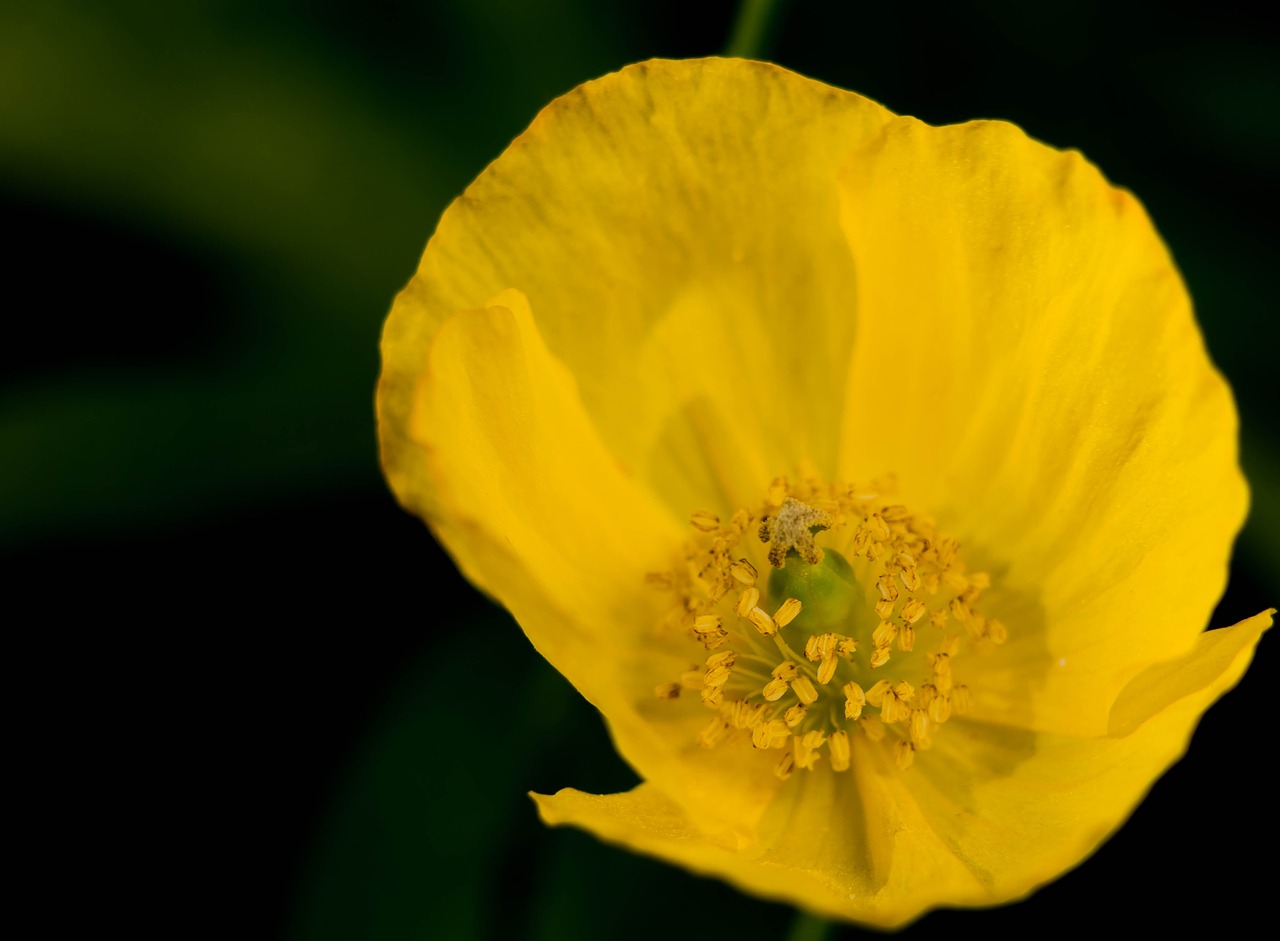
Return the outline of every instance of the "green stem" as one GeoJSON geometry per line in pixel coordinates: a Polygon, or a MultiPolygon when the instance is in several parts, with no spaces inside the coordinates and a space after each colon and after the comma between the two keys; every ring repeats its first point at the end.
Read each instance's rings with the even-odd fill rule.
{"type": "Polygon", "coordinates": [[[725,53],[728,57],[749,58],[761,58],[767,53],[769,27],[776,7],[776,0],[742,0],[725,53]]]}
{"type": "MultiPolygon", "coordinates": [[[[797,666],[803,668],[807,667],[806,660],[793,650],[781,636],[781,628],[772,636],[778,651],[785,657],[797,663],[797,666]]],[[[805,672],[810,673],[807,668],[805,672]]],[[[816,676],[811,676],[811,678],[816,678],[816,676]]]]}
{"type": "Polygon", "coordinates": [[[831,926],[830,922],[804,911],[797,911],[796,917],[791,926],[786,937],[786,941],[824,941],[828,938],[831,926]]]}

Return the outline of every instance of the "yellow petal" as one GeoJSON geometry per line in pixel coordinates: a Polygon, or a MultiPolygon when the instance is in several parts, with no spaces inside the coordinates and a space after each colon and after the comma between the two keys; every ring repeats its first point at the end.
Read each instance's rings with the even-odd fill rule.
{"type": "Polygon", "coordinates": [[[598,796],[566,788],[553,796],[532,795],[547,825],[574,825],[602,838],[708,875],[718,876],[753,894],[794,904],[823,915],[885,927],[898,927],[941,899],[961,902],[981,896],[982,888],[922,819],[920,812],[910,801],[902,802],[895,772],[855,746],[854,763],[859,779],[823,770],[794,774],[790,780],[799,790],[777,804],[765,825],[766,835],[755,841],[742,841],[734,833],[708,829],[652,785],[642,784],[628,793],[598,796]],[[892,874],[899,879],[886,886],[892,874]],[[886,868],[877,869],[878,857],[886,868]]]}
{"type": "Polygon", "coordinates": [[[1193,652],[1184,658],[1154,665],[1133,678],[1122,691],[1111,709],[1108,734],[1114,737],[1127,736],[1146,722],[1187,699],[1203,703],[1201,710],[1238,682],[1252,658],[1255,647],[1264,632],[1272,626],[1275,609],[1270,609],[1230,627],[1206,632],[1199,636],[1193,652]]]}
{"type": "Polygon", "coordinates": [[[406,445],[385,466],[393,488],[406,506],[424,515],[466,576],[506,606],[552,663],[585,691],[594,687],[579,661],[599,658],[590,645],[609,642],[622,649],[637,642],[637,631],[650,629],[661,612],[657,596],[642,584],[645,571],[663,569],[681,537],[680,526],[620,471],[580,405],[571,375],[546,351],[523,295],[508,291],[486,309],[462,312],[443,326],[430,350],[406,432],[406,445]]]}
{"type": "Polygon", "coordinates": [[[712,61],[644,64],[585,86],[550,106],[448,211],[387,324],[378,406],[384,467],[401,501],[427,519],[466,575],[508,607],[543,654],[605,714],[619,749],[648,782],[628,795],[538,798],[545,820],[581,824],[607,838],[830,915],[892,928],[939,904],[982,905],[1011,900],[1076,863],[1121,822],[1154,778],[1180,754],[1201,711],[1241,674],[1263,625],[1260,619],[1196,640],[1225,576],[1226,554],[1245,507],[1229,393],[1207,360],[1178,276],[1140,207],[1085,164],[996,123],[934,130],[768,65],[712,61]],[[803,468],[852,481],[896,472],[905,501],[934,515],[964,542],[967,562],[996,576],[982,612],[1011,626],[1010,643],[968,666],[975,707],[918,755],[900,742],[855,736],[846,773],[797,746],[787,782],[772,773],[778,754],[750,748],[694,696],[658,699],[653,691],[689,669],[681,647],[658,638],[663,602],[643,587],[643,573],[671,566],[690,508],[720,512],[753,503],[772,475],[803,468]]]}
{"type": "Polygon", "coordinates": [[[1117,736],[1093,739],[1038,733],[956,719],[930,752],[921,753],[907,773],[896,771],[888,749],[856,736],[852,774],[831,774],[825,769],[791,778],[793,790],[781,793],[750,839],[691,815],[649,783],[627,793],[599,797],[567,789],[553,796],[533,795],[546,824],[580,826],[607,840],[728,881],[761,896],[784,900],[823,914],[884,927],[898,927],[937,905],[986,906],[1019,898],[1083,860],[1126,818],[1153,782],[1183,751],[1201,712],[1242,676],[1259,636],[1272,622],[1269,612],[1202,638],[1195,654],[1140,676],[1117,702],[1117,736]]]}
{"type": "Polygon", "coordinates": [[[763,897],[790,902],[827,915],[849,917],[850,909],[858,903],[847,896],[858,893],[853,885],[834,887],[824,882],[821,873],[813,870],[811,859],[799,867],[770,859],[760,846],[744,846],[731,834],[710,834],[693,825],[681,808],[650,784],[641,784],[628,793],[597,796],[566,788],[553,795],[533,795],[543,822],[549,825],[571,825],[585,829],[604,839],[685,867],[698,873],[722,878],[744,890],[763,897]]]}
{"type": "Polygon", "coordinates": [[[1247,492],[1236,462],[1236,417],[1229,390],[1208,359],[1180,278],[1140,204],[1127,192],[1113,188],[1078,153],[1053,151],[1008,124],[981,122],[939,129],[901,118],[850,159],[842,177],[843,220],[859,273],[859,334],[847,392],[841,476],[848,480],[896,470],[908,502],[930,509],[992,571],[1001,590],[1031,615],[1021,623],[992,610],[1015,629],[989,665],[1016,696],[1027,663],[1052,664],[1028,721],[1037,728],[1083,733],[1103,732],[1114,696],[1138,670],[1188,651],[1222,591],[1231,542],[1243,519],[1247,492]]]}
{"type": "Polygon", "coordinates": [[[700,506],[717,512],[754,502],[769,480],[809,460],[829,475],[833,468],[843,378],[853,337],[853,272],[833,196],[837,168],[845,153],[868,139],[890,115],[874,103],[764,63],[709,59],[642,63],[582,86],[551,104],[445,213],[413,280],[397,300],[385,331],[379,405],[384,450],[394,461],[426,349],[442,323],[457,310],[476,308],[503,289],[516,288],[529,297],[548,347],[579,379],[583,400],[605,444],[632,474],[655,487],[678,516],[700,506]]]}
{"type": "MultiPolygon", "coordinates": [[[[935,741],[935,749],[918,757],[910,775],[902,777],[932,830],[988,889],[994,899],[1016,899],[1084,859],[1126,819],[1157,778],[1182,755],[1203,712],[1241,678],[1262,632],[1270,627],[1273,612],[1265,612],[1234,626],[1202,634],[1191,655],[1147,669],[1126,687],[1112,708],[1110,736],[1087,738],[1028,732],[956,719],[935,741]]],[[[1202,825],[1217,825],[1209,818],[1202,825]]]]}
{"type": "Polygon", "coordinates": [[[423,513],[435,501],[447,511],[427,518],[468,577],[519,614],[506,584],[487,569],[493,554],[521,567],[521,579],[556,597],[566,609],[582,612],[574,625],[611,633],[648,625],[634,606],[646,571],[662,568],[683,537],[679,525],[622,473],[596,433],[577,396],[572,375],[548,354],[524,296],[511,290],[485,309],[462,313],[444,325],[433,344],[407,430],[414,450],[388,469],[393,487],[411,508],[423,513]]]}
{"type": "Polygon", "coordinates": [[[489,308],[460,313],[442,327],[432,347],[408,425],[407,446],[386,469],[400,500],[424,516],[467,578],[506,606],[544,657],[606,715],[620,752],[645,776],[662,782],[698,811],[720,815],[746,832],[762,811],[777,786],[749,748],[736,762],[698,747],[694,741],[709,712],[698,703],[658,701],[653,694],[654,679],[675,678],[688,667],[688,646],[678,634],[661,645],[654,637],[669,600],[645,584],[644,573],[669,568],[686,532],[645,490],[623,473],[595,431],[566,369],[546,349],[524,295],[513,291],[499,296],[489,308]],[[734,799],[725,801],[720,793],[729,781],[735,782],[734,799]]]}

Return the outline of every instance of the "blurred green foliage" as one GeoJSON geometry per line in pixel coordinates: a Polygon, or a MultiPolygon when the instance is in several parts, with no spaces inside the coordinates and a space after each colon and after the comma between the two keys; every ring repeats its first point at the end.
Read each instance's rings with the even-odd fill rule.
{"type": "MultiPolygon", "coordinates": [[[[90,4],[53,2],[6,5],[0,13],[0,170],[10,195],[131,229],[200,259],[225,292],[216,311],[216,341],[179,363],[162,360],[127,370],[47,370],[9,393],[0,417],[0,452],[23,456],[0,467],[0,545],[93,527],[131,526],[304,492],[375,484],[370,415],[378,329],[395,291],[408,279],[436,216],[544,101],[622,60],[592,36],[591,4],[268,4],[244,2],[90,4]]],[[[80,289],[62,329],[74,329],[75,318],[136,316],[139,306],[155,310],[156,330],[183,330],[188,309],[203,303],[168,271],[154,269],[147,258],[115,258],[111,244],[60,245],[63,279],[44,290],[80,289]],[[100,253],[136,267],[129,298],[103,298],[73,276],[78,256],[100,253]]]]}
{"type": "MultiPolygon", "coordinates": [[[[48,780],[78,780],[80,766],[121,768],[118,792],[75,795],[68,830],[105,871],[117,845],[144,843],[157,860],[191,856],[217,871],[214,902],[184,894],[198,877],[167,874],[188,920],[207,912],[297,938],[781,936],[791,912],[536,821],[526,790],[625,788],[631,781],[593,711],[531,650],[514,624],[466,587],[420,525],[396,511],[378,473],[372,411],[380,323],[445,206],[556,94],[634,60],[717,53],[728,39],[735,4],[569,0],[44,2],[0,5],[0,199],[10,238],[0,392],[0,560],[9,582],[39,600],[49,639],[26,662],[40,664],[53,731],[37,745],[48,780]],[[111,615],[126,618],[125,634],[82,634],[111,615]],[[135,819],[169,820],[165,836],[145,837],[135,819]]],[[[1280,446],[1274,414],[1276,196],[1280,86],[1275,36],[1263,19],[1198,3],[983,2],[955,6],[792,3],[783,4],[770,38],[775,61],[936,123],[986,116],[1008,118],[1053,144],[1078,147],[1143,199],[1184,267],[1212,353],[1238,392],[1254,509],[1217,622],[1240,618],[1280,599],[1280,446]]],[[[1263,878],[1212,864],[1276,833],[1274,810],[1220,833],[1221,774],[1250,750],[1272,659],[1266,645],[1245,685],[1209,714],[1191,752],[1096,859],[1025,903],[963,923],[975,930],[1026,933],[1051,915],[1062,928],[1086,930],[1098,905],[1186,899],[1178,912],[1149,911],[1148,927],[1216,909],[1216,898],[1268,898],[1263,878]]],[[[1245,773],[1231,781],[1236,806],[1271,806],[1267,782],[1245,773]]],[[[956,928],[965,916],[937,913],[920,930],[956,928]]]]}

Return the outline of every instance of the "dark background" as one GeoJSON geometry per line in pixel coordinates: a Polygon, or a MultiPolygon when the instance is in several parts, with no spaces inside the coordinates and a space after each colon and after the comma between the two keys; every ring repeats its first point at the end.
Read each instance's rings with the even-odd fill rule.
{"type": "MultiPolygon", "coordinates": [[[[549,101],[580,82],[649,56],[703,56],[724,49],[735,4],[705,3],[695,21],[678,2],[558,0],[407,2],[44,2],[0,6],[0,205],[7,241],[0,381],[0,571],[10,648],[12,855],[24,863],[19,898],[52,890],[37,909],[50,927],[77,916],[182,937],[210,929],[259,938],[412,938],[783,937],[791,911],[537,821],[526,790],[627,788],[633,777],[612,751],[597,715],[533,652],[512,622],[464,583],[420,523],[399,511],[379,478],[372,411],[380,324],[444,207],[549,101]]],[[[1186,3],[823,4],[793,0],[774,24],[771,59],[933,123],[999,116],[1056,145],[1077,147],[1144,200],[1187,277],[1212,354],[1237,391],[1254,506],[1215,625],[1228,624],[1280,600],[1280,442],[1273,410],[1279,81],[1276,34],[1243,5],[1186,3]]],[[[1246,681],[1208,714],[1185,758],[1096,857],[1024,903],[980,914],[934,913],[912,930],[999,934],[1122,927],[1152,932],[1270,917],[1277,816],[1272,779],[1274,640],[1265,641],[1246,681]]]]}

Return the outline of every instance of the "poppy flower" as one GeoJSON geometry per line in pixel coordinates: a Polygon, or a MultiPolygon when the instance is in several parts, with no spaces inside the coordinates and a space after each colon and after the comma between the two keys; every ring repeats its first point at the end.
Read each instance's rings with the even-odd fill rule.
{"type": "MultiPolygon", "coordinates": [[[[542,817],[830,917],[897,927],[935,906],[986,906],[1018,898],[1080,862],[1124,821],[1157,777],[1182,754],[1202,712],[1241,677],[1272,612],[1206,633],[1248,499],[1236,452],[1236,415],[1229,388],[1208,358],[1181,279],[1141,205],[1075,152],[1055,150],[998,121],[935,128],[767,63],[712,59],[646,62],[582,86],[553,103],[447,210],[385,327],[378,410],[383,469],[400,502],[427,522],[468,579],[508,608],[534,645],[606,718],[615,746],[643,781],[628,794],[536,796],[542,817]]],[[[480,636],[466,666],[483,686],[485,664],[509,639],[480,636]]],[[[486,732],[459,720],[447,733],[482,748],[486,732]]]]}

